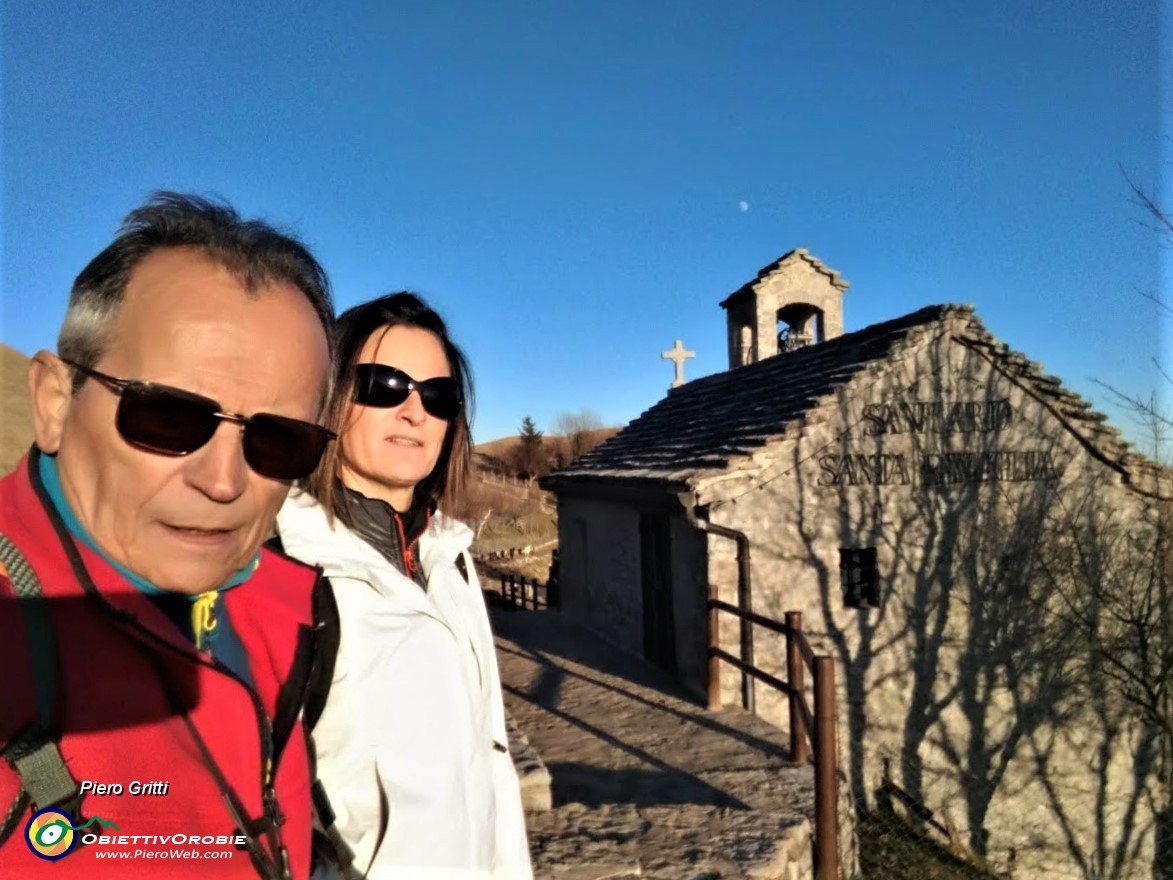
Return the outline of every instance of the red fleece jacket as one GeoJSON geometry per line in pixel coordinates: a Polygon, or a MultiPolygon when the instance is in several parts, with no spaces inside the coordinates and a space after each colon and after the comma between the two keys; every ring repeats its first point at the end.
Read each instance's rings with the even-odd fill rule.
{"type": "MultiPolygon", "coordinates": [[[[252,578],[222,595],[229,618],[247,654],[255,690],[196,651],[151,601],[99,556],[70,537],[39,482],[34,451],[0,482],[0,530],[23,552],[38,577],[50,612],[58,659],[56,696],[62,753],[75,780],[95,784],[80,803],[83,818],[102,820],[75,834],[79,843],[58,862],[36,857],[26,841],[27,808],[16,831],[0,849],[0,878],[224,878],[256,878],[248,852],[227,841],[239,835],[214,775],[175,701],[180,703],[251,820],[263,817],[265,753],[273,757],[272,793],[285,820],[279,829],[295,880],[309,877],[311,828],[308,766],[300,716],[317,571],[266,550],[252,578]],[[108,839],[80,845],[81,839],[95,833],[108,839]],[[275,723],[270,751],[267,730],[275,723]]],[[[0,746],[36,717],[28,628],[6,571],[0,565],[0,746]]],[[[0,817],[19,793],[19,779],[7,763],[0,761],[0,817]]]]}

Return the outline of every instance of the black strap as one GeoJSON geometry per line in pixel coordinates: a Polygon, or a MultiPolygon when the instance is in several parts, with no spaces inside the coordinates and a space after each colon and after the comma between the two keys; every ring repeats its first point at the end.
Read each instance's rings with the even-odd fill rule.
{"type": "Polygon", "coordinates": [[[27,792],[21,787],[9,809],[0,828],[0,846],[1,848],[18,826],[25,810],[30,804],[31,799],[27,792]]]}
{"type": "Polygon", "coordinates": [[[313,654],[305,695],[303,718],[303,729],[306,735],[311,783],[311,804],[313,811],[313,842],[312,855],[315,865],[324,860],[343,878],[357,877],[353,864],[353,853],[342,838],[335,824],[336,817],[323,784],[317,774],[316,749],[311,735],[325,707],[332,682],[340,638],[340,622],[336,598],[329,580],[323,577],[318,580],[313,596],[314,615],[313,654]]]}
{"type": "Polygon", "coordinates": [[[461,552],[456,558],[455,563],[457,569],[467,584],[471,582],[470,581],[467,564],[465,557],[465,553],[461,552]]]}
{"type": "Polygon", "coordinates": [[[279,762],[304,706],[312,673],[317,633],[311,627],[299,625],[294,656],[285,684],[281,688],[276,702],[272,725],[274,750],[272,759],[274,766],[279,762]]]}
{"type": "Polygon", "coordinates": [[[325,707],[333,678],[337,654],[340,642],[340,618],[334,591],[328,579],[320,578],[313,595],[314,613],[314,648],[306,692],[304,715],[304,725],[308,734],[313,731],[325,707]]]}
{"type": "Polygon", "coordinates": [[[60,751],[55,717],[58,711],[60,663],[55,634],[40,583],[32,567],[16,545],[5,535],[0,532],[0,558],[20,607],[32,656],[30,665],[36,691],[38,720],[27,725],[15,734],[0,750],[0,754],[19,777],[21,785],[0,826],[0,847],[4,844],[15,830],[26,808],[31,806],[34,811],[51,807],[63,809],[79,824],[83,821],[80,810],[83,796],[60,751]]]}
{"type": "Polygon", "coordinates": [[[27,806],[34,812],[51,807],[66,811],[80,826],[85,820],[81,813],[82,794],[78,783],[70,772],[61,752],[56,735],[39,724],[29,724],[0,749],[0,754],[19,777],[21,785],[0,826],[0,846],[3,846],[18,826],[27,806]]]}
{"type": "Polygon", "coordinates": [[[331,867],[335,874],[346,880],[360,876],[353,864],[354,858],[353,853],[342,837],[335,824],[336,818],[324,787],[320,780],[315,778],[310,790],[313,813],[312,840],[312,863],[311,876],[319,874],[318,867],[323,862],[331,867]]]}
{"type": "Polygon", "coordinates": [[[382,844],[389,825],[390,810],[383,784],[379,782],[380,814],[370,862],[364,871],[355,866],[353,852],[342,837],[335,823],[336,818],[327,793],[317,773],[316,748],[311,735],[319,720],[326,704],[332,682],[341,634],[340,617],[333,588],[328,579],[322,578],[314,592],[315,640],[314,659],[306,692],[303,727],[306,734],[311,776],[311,802],[313,809],[313,857],[315,865],[324,860],[344,880],[360,880],[367,877],[382,844]]]}

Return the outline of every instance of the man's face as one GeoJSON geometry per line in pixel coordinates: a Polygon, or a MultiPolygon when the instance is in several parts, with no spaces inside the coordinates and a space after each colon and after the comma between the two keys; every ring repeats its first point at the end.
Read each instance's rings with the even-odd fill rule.
{"type": "MultiPolygon", "coordinates": [[[[104,384],[89,378],[75,397],[62,396],[55,383],[68,382],[70,372],[55,359],[42,381],[33,380],[34,395],[48,395],[38,403],[37,443],[43,451],[56,454],[64,495],[83,526],[108,555],[163,590],[192,594],[215,588],[250,561],[270,531],[290,484],[257,475],[244,461],[241,424],[221,420],[210,442],[186,456],[161,455],[130,446],[114,427],[119,396],[104,384]]],[[[261,412],[316,422],[330,367],[326,335],[312,306],[301,291],[285,283],[270,284],[251,297],[230,272],[194,248],[172,248],[154,252],[141,261],[131,275],[107,350],[94,368],[115,377],[168,384],[218,401],[223,411],[252,415],[261,412]]]]}

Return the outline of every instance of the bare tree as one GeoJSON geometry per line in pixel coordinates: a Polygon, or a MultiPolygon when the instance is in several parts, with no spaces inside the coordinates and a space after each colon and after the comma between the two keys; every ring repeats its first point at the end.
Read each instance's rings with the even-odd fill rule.
{"type": "MultiPolygon", "coordinates": [[[[1074,675],[1087,683],[1085,708],[1099,735],[1098,747],[1088,756],[1089,782],[1099,786],[1097,825],[1101,832],[1090,839],[1076,830],[1076,816],[1046,775],[1040,772],[1054,814],[1067,838],[1067,849],[1089,878],[1121,877],[1138,854],[1145,831],[1140,808],[1147,801],[1155,817],[1154,878],[1173,878],[1173,606],[1173,485],[1167,465],[1172,418],[1162,410],[1157,393],[1144,397],[1102,383],[1125,415],[1142,428],[1156,463],[1140,464],[1149,477],[1136,486],[1136,503],[1129,511],[1105,502],[1099,486],[1083,495],[1058,499],[1051,516],[1049,540],[1039,546],[1038,567],[1050,589],[1061,601],[1055,627],[1081,646],[1074,675]],[[1113,803],[1107,803],[1109,768],[1121,754],[1130,754],[1133,769],[1131,791],[1125,798],[1117,784],[1113,803]],[[1102,833],[1110,821],[1114,839],[1102,833]]],[[[1173,248],[1173,220],[1144,188],[1122,171],[1146,225],[1156,232],[1163,246],[1173,248]]],[[[1042,768],[1056,740],[1031,739],[1036,759],[1042,768]]],[[[1173,308],[1157,294],[1143,293],[1165,317],[1173,316],[1173,308]]],[[[1173,379],[1155,356],[1158,374],[1173,386],[1173,379]]]]}
{"type": "Polygon", "coordinates": [[[583,410],[576,413],[559,413],[555,420],[555,432],[566,437],[569,445],[568,454],[571,461],[583,455],[601,441],[599,434],[604,424],[598,414],[591,410],[583,410]]]}
{"type": "MultiPolygon", "coordinates": [[[[1109,385],[1100,383],[1129,416],[1140,422],[1148,431],[1154,446],[1154,454],[1163,461],[1167,454],[1163,451],[1168,432],[1173,428],[1173,418],[1161,408],[1158,394],[1154,393],[1147,398],[1123,392],[1109,385]]],[[[1161,247],[1173,249],[1173,216],[1167,213],[1151,194],[1131,178],[1122,167],[1122,173],[1133,195],[1133,204],[1141,209],[1143,216],[1141,223],[1156,233],[1161,247]]],[[[1140,294],[1155,305],[1159,314],[1166,319],[1173,318],[1173,306],[1157,293],[1145,291],[1140,294]]],[[[1153,360],[1158,373],[1169,388],[1173,388],[1173,376],[1158,358],[1154,356],[1153,360]]]]}
{"type": "MultiPolygon", "coordinates": [[[[1062,498],[1053,510],[1052,535],[1037,555],[1040,574],[1060,603],[1052,627],[1075,645],[1073,679],[1084,683],[1082,724],[1097,733],[1087,757],[1086,789],[1096,790],[1096,835],[1090,836],[1078,832],[1076,815],[1047,774],[1039,772],[1054,815],[1065,836],[1069,853],[1090,878],[1125,877],[1141,850],[1147,823],[1141,809],[1148,803],[1156,820],[1153,877],[1168,878],[1173,867],[1163,840],[1173,793],[1173,611],[1170,607],[1170,512],[1168,503],[1153,498],[1130,509],[1108,503],[1093,486],[1084,496],[1062,498]],[[1113,764],[1127,754],[1132,764],[1131,783],[1126,793],[1119,777],[1114,787],[1109,785],[1113,764]]],[[[1057,739],[1033,737],[1032,750],[1039,767],[1044,767],[1057,739]]]]}

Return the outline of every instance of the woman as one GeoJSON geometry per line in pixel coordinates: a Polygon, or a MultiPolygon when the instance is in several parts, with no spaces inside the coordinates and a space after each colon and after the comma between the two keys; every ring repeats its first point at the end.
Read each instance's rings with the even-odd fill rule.
{"type": "Polygon", "coordinates": [[[286,554],[321,567],[332,585],[340,622],[340,640],[325,708],[314,730],[318,772],[336,816],[336,827],[354,856],[354,868],[372,878],[532,878],[517,776],[510,757],[494,646],[476,573],[467,555],[472,531],[443,513],[461,500],[472,464],[468,411],[472,400],[470,372],[439,315],[412,293],[397,293],[354,307],[339,317],[335,396],[327,424],[339,437],[303,491],[292,493],[278,517],[278,532],[286,554]]]}

